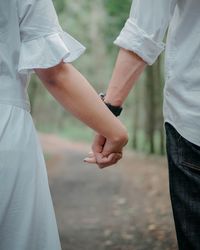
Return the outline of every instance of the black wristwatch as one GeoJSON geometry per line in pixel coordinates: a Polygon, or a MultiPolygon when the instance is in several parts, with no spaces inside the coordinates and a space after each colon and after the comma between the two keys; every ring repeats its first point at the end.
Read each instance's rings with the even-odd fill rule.
{"type": "Polygon", "coordinates": [[[99,95],[102,100],[109,109],[116,117],[120,115],[123,109],[121,106],[113,106],[112,104],[108,103],[105,102],[105,94],[104,93],[100,93],[99,95]]]}

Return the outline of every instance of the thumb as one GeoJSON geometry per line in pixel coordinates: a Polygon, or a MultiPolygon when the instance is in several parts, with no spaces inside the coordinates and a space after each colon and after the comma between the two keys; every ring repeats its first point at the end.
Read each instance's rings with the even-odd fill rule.
{"type": "Polygon", "coordinates": [[[105,137],[102,136],[98,134],[96,134],[92,147],[92,151],[95,153],[93,154],[97,153],[101,153],[102,151],[106,140],[105,137]]]}

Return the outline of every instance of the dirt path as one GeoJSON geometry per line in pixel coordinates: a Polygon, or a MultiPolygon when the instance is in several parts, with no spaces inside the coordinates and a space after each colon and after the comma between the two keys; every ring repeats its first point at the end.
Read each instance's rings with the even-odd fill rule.
{"type": "Polygon", "coordinates": [[[92,165],[87,165],[83,163],[83,159],[90,147],[84,144],[71,143],[52,135],[40,135],[46,159],[50,185],[58,223],[62,244],[63,250],[177,250],[168,191],[167,169],[165,160],[162,158],[151,158],[129,152],[125,153],[124,160],[119,163],[117,167],[113,167],[102,171],[92,165]]]}

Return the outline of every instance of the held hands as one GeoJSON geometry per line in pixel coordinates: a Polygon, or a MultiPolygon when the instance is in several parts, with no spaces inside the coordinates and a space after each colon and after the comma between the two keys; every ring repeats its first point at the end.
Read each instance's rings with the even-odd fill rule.
{"type": "Polygon", "coordinates": [[[123,151],[123,147],[127,144],[128,140],[128,136],[125,132],[122,136],[117,139],[113,140],[106,139],[106,138],[101,135],[97,134],[95,137],[92,147],[92,152],[89,153],[88,157],[84,158],[84,162],[93,164],[97,164],[101,169],[116,164],[122,157],[123,151]]]}
{"type": "Polygon", "coordinates": [[[123,147],[127,144],[128,140],[128,137],[126,129],[122,123],[115,116],[119,116],[122,110],[122,106],[116,106],[112,105],[110,101],[106,102],[106,95],[101,93],[100,96],[102,100],[107,107],[111,112],[110,115],[112,112],[112,123],[109,121],[105,127],[104,125],[104,132],[101,128],[102,133],[103,131],[105,136],[101,135],[101,132],[95,136],[92,146],[92,150],[89,154],[84,160],[84,162],[94,164],[96,164],[102,169],[115,164],[122,158],[123,151],[123,147]]]}

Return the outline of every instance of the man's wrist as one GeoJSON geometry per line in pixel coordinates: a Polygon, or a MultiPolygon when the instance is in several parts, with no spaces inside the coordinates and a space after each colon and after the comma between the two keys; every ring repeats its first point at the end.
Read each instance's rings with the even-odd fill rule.
{"type": "Polygon", "coordinates": [[[99,95],[102,100],[109,109],[115,116],[119,116],[121,113],[123,109],[121,105],[115,105],[112,103],[106,100],[105,96],[106,97],[107,96],[103,93],[100,93],[99,95]]]}
{"type": "Polygon", "coordinates": [[[122,107],[123,103],[121,100],[114,97],[111,97],[106,95],[104,101],[104,102],[112,104],[114,106],[118,106],[122,107]]]}

